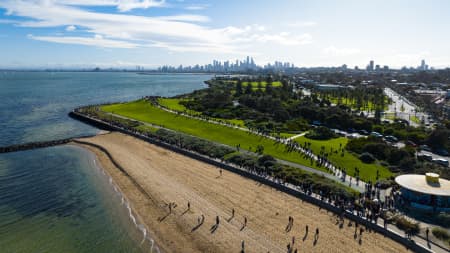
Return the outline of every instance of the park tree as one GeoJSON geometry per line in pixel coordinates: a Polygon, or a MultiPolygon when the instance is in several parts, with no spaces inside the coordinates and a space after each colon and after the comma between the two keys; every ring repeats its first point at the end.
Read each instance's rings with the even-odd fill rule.
{"type": "Polygon", "coordinates": [[[252,87],[251,83],[248,82],[245,89],[245,94],[250,95],[252,92],[252,87]]]}
{"type": "Polygon", "coordinates": [[[242,95],[243,92],[242,81],[239,79],[236,84],[236,91],[235,95],[238,97],[242,95]]]}

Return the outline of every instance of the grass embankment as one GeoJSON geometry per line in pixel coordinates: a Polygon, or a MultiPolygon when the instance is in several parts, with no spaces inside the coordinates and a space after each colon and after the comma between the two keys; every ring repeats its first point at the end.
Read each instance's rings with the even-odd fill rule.
{"type": "Polygon", "coordinates": [[[355,168],[356,166],[359,170],[359,177],[365,181],[370,180],[375,183],[376,179],[376,175],[377,169],[380,174],[380,178],[388,178],[394,174],[387,168],[378,164],[368,164],[364,163],[357,157],[353,154],[346,151],[344,147],[347,145],[348,139],[344,137],[335,138],[335,139],[320,141],[322,140],[314,140],[307,138],[304,136],[299,137],[294,140],[303,146],[305,142],[311,143],[311,147],[312,151],[316,154],[320,154],[322,147],[324,147],[323,151],[329,154],[328,158],[334,165],[339,166],[346,169],[348,176],[354,176],[355,168]],[[336,151],[340,149],[340,147],[344,148],[344,156],[341,156],[341,152],[334,153],[336,151]],[[331,147],[333,151],[331,154],[331,147]]]}
{"type": "Polygon", "coordinates": [[[135,102],[102,106],[101,109],[108,112],[120,115],[137,120],[157,125],[161,125],[166,128],[185,133],[212,141],[225,144],[234,147],[240,143],[241,149],[255,151],[258,145],[264,146],[264,153],[277,158],[326,171],[324,168],[320,168],[314,164],[311,165],[310,161],[299,154],[295,152],[286,152],[286,146],[264,137],[259,136],[240,130],[221,125],[210,123],[200,120],[170,113],[158,108],[143,100],[133,101],[135,102]]]}
{"type": "MultiPolygon", "coordinates": [[[[241,148],[246,150],[255,151],[258,145],[264,146],[264,153],[280,159],[315,168],[326,172],[326,170],[315,165],[315,163],[311,164],[310,160],[304,158],[299,154],[295,152],[287,152],[284,145],[269,139],[240,130],[187,117],[170,113],[153,106],[149,103],[142,100],[127,103],[102,106],[102,110],[156,125],[161,125],[167,128],[216,142],[225,144],[233,147],[240,144],[241,148]]],[[[376,170],[379,169],[381,178],[389,177],[391,174],[386,168],[371,164],[364,164],[356,157],[347,152],[344,156],[334,155],[328,158],[339,166],[346,168],[349,175],[353,175],[354,167],[360,168],[360,178],[365,181],[370,180],[374,180],[376,176],[376,170]]],[[[326,151],[328,151],[332,145],[334,150],[338,148],[341,141],[344,146],[348,140],[344,138],[330,141],[318,141],[310,140],[313,151],[318,154],[322,145],[326,145],[326,151]]],[[[296,141],[303,144],[305,137],[299,137],[296,141]]]]}
{"type": "MultiPolygon", "coordinates": [[[[162,106],[174,111],[183,112],[192,115],[197,116],[199,116],[203,113],[193,110],[186,108],[183,104],[179,103],[181,102],[188,99],[170,98],[160,98],[159,100],[158,98],[158,103],[162,106]]],[[[225,122],[241,127],[245,127],[245,123],[243,120],[237,119],[232,119],[214,118],[210,118],[213,120],[221,122],[225,122]]]]}

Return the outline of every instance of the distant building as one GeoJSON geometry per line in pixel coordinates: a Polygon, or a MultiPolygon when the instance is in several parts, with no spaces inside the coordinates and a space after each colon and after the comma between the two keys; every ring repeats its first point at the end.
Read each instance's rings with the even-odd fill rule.
{"type": "Polygon", "coordinates": [[[369,63],[369,64],[366,69],[368,70],[366,71],[374,71],[374,62],[372,59],[369,63]]]}
{"type": "Polygon", "coordinates": [[[345,86],[334,84],[315,84],[314,87],[315,89],[320,90],[326,91],[329,90],[335,90],[339,89],[348,88],[345,86]]]}

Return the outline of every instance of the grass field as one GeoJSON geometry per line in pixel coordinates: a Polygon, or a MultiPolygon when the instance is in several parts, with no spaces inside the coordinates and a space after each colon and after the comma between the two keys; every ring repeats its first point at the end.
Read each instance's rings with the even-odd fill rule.
{"type": "Polygon", "coordinates": [[[187,99],[171,98],[159,98],[158,101],[158,103],[162,106],[166,107],[172,110],[182,112],[187,112],[191,114],[196,114],[200,115],[202,113],[192,110],[190,110],[180,103],[180,102],[185,100],[187,99]]]}
{"type": "Polygon", "coordinates": [[[360,172],[360,178],[366,181],[369,180],[376,181],[376,171],[379,170],[380,178],[385,178],[389,177],[393,175],[387,168],[377,164],[365,164],[357,157],[351,153],[344,151],[344,157],[341,156],[341,152],[330,154],[331,148],[335,151],[340,148],[341,143],[343,148],[348,143],[348,139],[344,137],[334,138],[336,139],[326,140],[322,141],[309,139],[304,136],[300,136],[294,140],[303,146],[305,141],[311,143],[311,148],[315,154],[319,154],[323,145],[325,148],[325,152],[329,153],[328,159],[334,164],[341,167],[346,169],[349,176],[354,176],[355,167],[359,168],[360,172]]]}
{"type": "MultiPolygon", "coordinates": [[[[251,81],[253,82],[250,82],[251,85],[254,90],[258,88],[259,82],[255,81],[251,81]]],[[[273,81],[272,84],[273,87],[281,87],[282,85],[283,84],[279,81],[273,81]]],[[[261,81],[261,85],[263,89],[264,89],[267,84],[267,82],[265,81],[261,81]]],[[[243,83],[242,81],[242,86],[245,87],[249,84],[249,82],[245,81],[243,83]]],[[[237,81],[228,81],[228,83],[236,85],[237,81]]]]}
{"type": "MultiPolygon", "coordinates": [[[[356,100],[341,98],[341,104],[349,106],[353,109],[357,109],[356,100]]],[[[361,108],[362,110],[375,111],[376,108],[375,107],[371,101],[368,101],[367,105],[366,107],[362,106],[361,108]]],[[[338,104],[338,98],[333,97],[329,97],[329,100],[334,104],[338,104]]],[[[386,102],[384,110],[387,110],[388,108],[388,101],[386,98],[386,102]]]]}
{"type": "MultiPolygon", "coordinates": [[[[133,102],[103,106],[102,110],[135,119],[141,121],[163,126],[167,128],[185,133],[216,142],[226,144],[233,147],[240,144],[242,149],[254,151],[258,145],[264,146],[264,153],[280,159],[304,165],[325,171],[325,169],[317,167],[315,164],[311,164],[309,160],[305,159],[299,153],[285,152],[285,145],[277,143],[270,139],[248,133],[244,131],[191,118],[167,112],[158,108],[143,100],[139,100],[133,102]]],[[[380,170],[380,178],[390,176],[390,172],[385,168],[379,166],[362,164],[360,160],[346,152],[345,157],[331,157],[331,160],[336,162],[338,166],[345,167],[351,176],[356,165],[360,170],[360,176],[362,180],[375,179],[376,169],[380,170]]],[[[346,138],[334,141],[326,141],[322,143],[318,141],[314,141],[313,148],[315,152],[320,151],[320,146],[324,145],[328,146],[339,147],[340,140],[345,146],[346,138]]],[[[300,144],[304,142],[303,136],[296,139],[300,144]]]]}
{"type": "Polygon", "coordinates": [[[170,113],[153,106],[149,103],[142,100],[126,103],[103,106],[102,110],[156,125],[161,125],[167,128],[185,133],[212,141],[229,145],[233,147],[240,144],[242,149],[255,151],[258,145],[262,145],[265,153],[277,158],[319,169],[315,164],[311,165],[309,160],[304,159],[300,154],[292,152],[285,152],[285,145],[277,143],[275,141],[240,130],[187,117],[170,113]]]}
{"type": "MultiPolygon", "coordinates": [[[[159,104],[174,111],[185,112],[192,115],[200,115],[203,113],[196,111],[187,109],[184,105],[180,104],[180,102],[184,100],[183,99],[173,98],[161,98],[157,100],[159,104]]],[[[227,122],[241,127],[245,127],[245,123],[243,120],[237,119],[231,119],[213,118],[214,120],[219,121],[227,122]]]]}
{"type": "Polygon", "coordinates": [[[412,116],[411,115],[410,120],[416,123],[417,124],[421,124],[421,120],[417,117],[416,116],[412,116]]]}
{"type": "MultiPolygon", "coordinates": [[[[273,81],[272,84],[273,87],[278,87],[282,86],[281,82],[279,81],[273,81]]],[[[250,82],[252,87],[255,88],[259,87],[258,86],[258,82],[256,81],[252,81],[254,82],[250,82]]],[[[264,87],[268,84],[267,83],[266,81],[262,81],[261,84],[262,87],[264,87]]],[[[248,82],[242,82],[242,86],[245,87],[250,83],[248,82]]]]}

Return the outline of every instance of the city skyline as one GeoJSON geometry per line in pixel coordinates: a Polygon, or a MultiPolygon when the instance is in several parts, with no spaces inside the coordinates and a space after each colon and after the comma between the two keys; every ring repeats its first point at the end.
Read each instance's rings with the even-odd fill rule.
{"type": "Polygon", "coordinates": [[[43,68],[94,67],[126,67],[141,66],[154,69],[160,66],[201,65],[209,64],[214,58],[222,62],[251,55],[261,65],[276,61],[289,62],[300,67],[336,67],[344,64],[351,68],[357,66],[363,70],[370,60],[375,60],[381,69],[386,65],[392,68],[423,66],[419,61],[426,59],[429,66],[442,68],[450,66],[450,49],[446,43],[450,36],[444,32],[450,18],[444,15],[450,8],[450,2],[436,0],[431,2],[411,1],[380,2],[344,1],[337,3],[322,1],[285,1],[281,3],[266,1],[257,5],[250,2],[191,1],[113,0],[5,0],[0,2],[0,44],[2,48],[2,60],[0,68],[43,68]]]}

